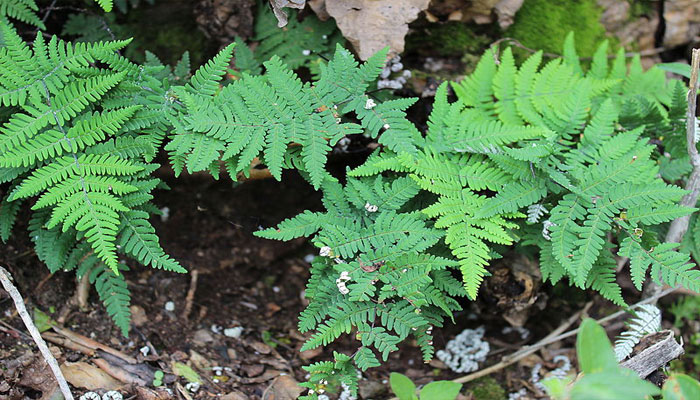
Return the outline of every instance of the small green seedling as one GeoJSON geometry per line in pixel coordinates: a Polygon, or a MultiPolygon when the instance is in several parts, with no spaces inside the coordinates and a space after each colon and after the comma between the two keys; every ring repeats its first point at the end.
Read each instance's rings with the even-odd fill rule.
{"type": "Polygon", "coordinates": [[[154,379],[152,383],[154,387],[158,387],[162,385],[163,384],[162,380],[163,380],[164,375],[163,371],[159,370],[154,373],[154,379]]]}
{"type": "Polygon", "coordinates": [[[420,391],[420,398],[416,393],[416,386],[409,378],[402,374],[398,373],[391,373],[390,378],[390,383],[392,390],[397,397],[401,400],[454,400],[460,392],[462,385],[451,381],[438,381],[432,382],[424,386],[420,391]]]}

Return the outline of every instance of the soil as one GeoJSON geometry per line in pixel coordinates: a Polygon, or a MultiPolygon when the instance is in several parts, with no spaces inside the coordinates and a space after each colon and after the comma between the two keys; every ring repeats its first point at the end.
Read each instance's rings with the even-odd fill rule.
{"type": "MultiPolygon", "coordinates": [[[[320,196],[296,173],[287,173],[281,182],[270,180],[249,181],[241,184],[225,179],[215,181],[206,175],[184,176],[175,181],[171,171],[163,170],[160,175],[173,189],[158,192],[155,203],[167,209],[168,217],[157,218],[153,221],[164,249],[190,271],[197,271],[198,275],[190,313],[185,317],[186,297],[192,286],[192,274],[178,274],[140,267],[132,262],[126,276],[132,295],[133,326],[128,338],[121,336],[94,292],[90,294],[88,309],[69,308],[64,327],[133,357],[151,373],[159,369],[165,372],[164,382],[174,382],[172,362],[190,363],[205,381],[192,398],[205,398],[235,393],[250,399],[269,398],[262,396],[280,374],[288,374],[300,382],[305,380],[304,364],[329,359],[332,349],[350,354],[357,345],[349,335],[332,346],[316,351],[298,352],[306,336],[296,330],[297,316],[304,307],[303,291],[308,277],[307,255],[315,254],[315,249],[303,239],[287,242],[272,241],[253,237],[254,230],[273,225],[306,209],[321,210],[320,196]],[[241,327],[241,337],[227,337],[224,330],[241,327]],[[146,355],[140,352],[144,346],[151,347],[146,355]],[[174,310],[165,309],[168,302],[174,303],[174,310]],[[218,375],[216,367],[228,368],[218,375]]],[[[486,339],[492,344],[490,362],[551,331],[586,299],[584,295],[576,302],[550,301],[545,314],[540,307],[531,307],[530,329],[533,336],[523,339],[517,332],[501,333],[508,324],[503,317],[503,309],[530,302],[531,296],[540,296],[545,303],[548,295],[541,290],[535,295],[528,278],[496,272],[485,287],[484,300],[477,303],[464,302],[465,311],[457,314],[455,324],[435,332],[435,348],[444,348],[447,340],[466,328],[486,327],[486,339]]],[[[37,308],[56,318],[66,310],[52,307],[68,303],[77,288],[73,272],[49,274],[34,254],[29,239],[16,234],[0,256],[0,261],[13,275],[30,309],[37,308]]],[[[0,399],[42,398],[42,385],[27,381],[26,376],[42,365],[9,298],[0,298],[0,359],[6,369],[2,377],[9,386],[0,386],[0,399]],[[8,363],[22,366],[15,369],[7,368],[8,363]]],[[[390,372],[403,372],[419,384],[458,377],[439,361],[423,364],[419,348],[409,343],[390,356],[388,362],[363,374],[362,389],[374,398],[388,398],[386,381],[390,372]]],[[[539,355],[494,376],[509,391],[517,391],[529,378],[529,367],[543,360],[539,355]]],[[[93,358],[57,345],[61,361],[89,361],[93,358]]],[[[559,353],[574,354],[570,341],[564,348],[543,353],[549,359],[559,353]]],[[[125,390],[146,399],[141,391],[147,385],[133,385],[125,390]]],[[[47,369],[39,374],[49,376],[47,369]]]]}
{"type": "MultiPolygon", "coordinates": [[[[173,381],[171,361],[194,364],[205,382],[193,397],[201,398],[237,392],[251,399],[261,398],[276,376],[285,372],[301,382],[306,378],[302,365],[330,358],[331,350],[351,352],[356,346],[351,336],[321,351],[298,352],[305,337],[296,330],[297,316],[304,307],[303,292],[308,276],[308,263],[304,258],[317,251],[304,240],[280,242],[256,238],[251,234],[257,229],[273,225],[306,209],[321,209],[320,196],[296,173],[286,174],[281,182],[262,180],[237,184],[225,179],[217,181],[203,175],[180,177],[176,182],[167,171],[162,176],[172,190],[157,192],[156,205],[167,207],[169,216],[153,220],[164,249],[190,271],[198,271],[198,277],[189,316],[185,319],[186,296],[191,287],[191,274],[178,274],[145,268],[130,262],[131,271],[125,273],[132,296],[133,326],[128,338],[123,337],[112,323],[94,291],[90,296],[87,310],[71,309],[63,326],[122,352],[149,366],[166,372],[166,381],[173,381]],[[224,329],[242,327],[240,338],[226,337],[224,329]],[[230,367],[220,377],[212,367],[230,367]],[[141,355],[140,348],[151,346],[148,356],[141,355]],[[174,302],[174,311],[165,310],[168,302],[174,302]]],[[[73,272],[50,275],[34,254],[29,239],[16,234],[0,256],[0,261],[13,275],[30,309],[37,308],[56,318],[63,310],[52,307],[68,303],[75,291],[76,284],[73,272]]],[[[438,361],[427,365],[422,363],[419,349],[409,344],[391,356],[386,364],[365,374],[364,388],[387,390],[385,381],[391,371],[404,373],[419,383],[456,377],[438,361]]],[[[22,358],[39,361],[25,353],[34,347],[8,297],[0,299],[2,321],[0,336],[0,357],[4,363],[22,358]]],[[[506,323],[497,315],[483,314],[481,321],[475,319],[474,308],[465,302],[465,311],[457,315],[457,323],[446,331],[436,330],[435,348],[443,348],[447,340],[462,329],[487,324],[487,336],[493,336],[496,350],[516,348],[522,340],[517,336],[499,334],[506,323]]],[[[0,391],[0,398],[42,397],[36,385],[26,385],[26,369],[4,374],[10,389],[0,391]]],[[[74,362],[91,360],[86,355],[62,347],[60,360],[74,362]]],[[[547,321],[541,322],[541,332],[552,328],[547,321]]],[[[136,386],[127,390],[136,394],[136,386]]]]}

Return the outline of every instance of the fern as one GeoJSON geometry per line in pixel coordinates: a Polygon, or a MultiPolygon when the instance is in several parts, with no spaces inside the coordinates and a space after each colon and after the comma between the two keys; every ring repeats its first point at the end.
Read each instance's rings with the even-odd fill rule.
{"type": "Polygon", "coordinates": [[[614,347],[615,355],[618,361],[623,360],[632,353],[634,347],[640,340],[645,335],[659,331],[661,328],[661,311],[656,306],[648,304],[638,306],[637,310],[633,311],[633,316],[630,320],[626,322],[627,328],[616,340],[614,347]]]}
{"type": "Polygon", "coordinates": [[[169,73],[158,77],[165,68],[161,66],[138,66],[115,53],[129,41],[70,44],[53,36],[47,43],[40,32],[30,48],[7,23],[0,26],[4,39],[0,56],[0,104],[11,109],[10,116],[0,129],[0,169],[5,181],[12,182],[11,189],[3,195],[0,210],[0,238],[7,240],[21,203],[29,202],[34,213],[28,227],[38,256],[51,271],[78,269],[84,273],[99,264],[92,279],[108,311],[125,335],[128,331],[128,290],[119,271],[125,269],[119,261],[119,254],[124,253],[151,267],[183,272],[183,268],[163,251],[148,218],[153,209],[150,192],[158,186],[159,180],[149,176],[158,166],[150,163],[178,106],[167,93],[176,77],[169,73]]]}
{"type": "MultiPolygon", "coordinates": [[[[402,135],[407,134],[401,127],[410,125],[405,119],[406,102],[380,104],[374,112],[368,114],[364,108],[367,98],[365,91],[378,75],[387,52],[380,53],[359,67],[348,50],[338,47],[334,58],[322,68],[319,80],[313,84],[304,84],[277,56],[265,62],[266,72],[263,76],[244,75],[218,92],[216,84],[222,77],[233,48],[229,46],[195,74],[191,86],[174,90],[186,106],[181,115],[183,124],[166,147],[172,159],[181,159],[188,172],[207,170],[221,160],[227,167],[228,172],[234,176],[240,172],[248,175],[250,163],[256,158],[263,160],[275,178],[280,179],[283,168],[289,168],[288,156],[292,158],[291,165],[298,166],[307,173],[312,184],[318,188],[327,175],[325,168],[327,155],[335,143],[344,136],[361,132],[361,125],[342,121],[344,114],[354,112],[369,133],[376,136],[378,130],[376,121],[389,122],[399,118],[402,122],[382,135],[382,140],[390,149],[403,146],[402,135]],[[339,74],[354,83],[347,86],[335,85],[339,74]],[[289,149],[292,144],[301,144],[301,151],[294,152],[289,149]]],[[[408,131],[411,135],[418,135],[414,128],[408,131]]],[[[181,172],[180,164],[175,164],[176,171],[181,172]]]]}
{"type": "MultiPolygon", "coordinates": [[[[439,231],[428,226],[421,214],[401,211],[418,191],[418,187],[408,177],[399,177],[390,181],[378,176],[372,178],[350,179],[344,187],[330,177],[322,184],[327,211],[323,213],[306,212],[282,222],[276,227],[257,232],[257,236],[280,240],[289,240],[295,237],[314,235],[313,241],[322,254],[313,263],[312,274],[306,294],[310,301],[306,310],[300,316],[299,329],[303,332],[312,330],[314,333],[302,348],[307,349],[328,345],[340,336],[356,329],[362,344],[354,358],[355,365],[362,370],[378,365],[376,350],[385,361],[390,352],[397,351],[397,344],[430,324],[439,323],[461,307],[450,298],[466,294],[445,269],[457,267],[457,263],[446,258],[428,253],[439,241],[442,236],[439,231]],[[368,210],[367,203],[378,207],[373,211],[368,210]]],[[[423,329],[420,333],[421,349],[430,356],[433,351],[429,336],[423,329]]]]}
{"type": "Polygon", "coordinates": [[[37,15],[38,7],[35,0],[4,0],[0,5],[0,16],[3,20],[7,17],[35,26],[41,29],[45,29],[46,28],[41,18],[37,15]]]}

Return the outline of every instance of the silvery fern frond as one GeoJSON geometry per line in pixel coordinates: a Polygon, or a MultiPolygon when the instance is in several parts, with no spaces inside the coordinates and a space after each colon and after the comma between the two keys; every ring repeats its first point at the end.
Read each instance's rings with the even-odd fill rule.
{"type": "Polygon", "coordinates": [[[645,335],[659,331],[661,327],[661,310],[656,306],[649,304],[639,306],[639,309],[634,312],[634,316],[627,323],[627,330],[616,339],[614,349],[617,360],[620,361],[626,358],[632,351],[634,347],[640,340],[645,335]]]}

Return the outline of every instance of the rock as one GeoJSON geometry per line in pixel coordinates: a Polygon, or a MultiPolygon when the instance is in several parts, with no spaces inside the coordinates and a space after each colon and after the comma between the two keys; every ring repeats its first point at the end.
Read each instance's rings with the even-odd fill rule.
{"type": "Polygon", "coordinates": [[[515,15],[522,5],[524,0],[501,0],[494,6],[494,10],[498,18],[498,23],[501,29],[505,29],[511,25],[514,21],[514,17],[515,15]]]}
{"type": "Polygon", "coordinates": [[[232,392],[220,397],[220,400],[248,400],[249,397],[240,392],[235,391],[237,392],[232,392]]]}
{"type": "Polygon", "coordinates": [[[214,337],[208,329],[200,329],[195,332],[193,338],[193,342],[198,345],[203,346],[207,343],[214,341],[214,337]]]}
{"type": "Polygon", "coordinates": [[[404,51],[404,38],[408,32],[408,23],[413,21],[417,18],[419,13],[427,8],[430,0],[404,0],[399,2],[391,0],[326,0],[325,4],[327,13],[334,18],[345,38],[349,40],[363,61],[388,45],[390,49],[390,54],[395,55],[404,51]]]}
{"type": "Polygon", "coordinates": [[[601,16],[600,21],[607,31],[618,38],[621,46],[629,48],[633,46],[636,51],[650,50],[655,48],[655,37],[659,22],[659,18],[656,10],[652,10],[646,15],[635,18],[630,18],[630,6],[628,2],[615,0],[597,0],[597,4],[604,10],[601,16]]]}
{"type": "Polygon", "coordinates": [[[148,322],[148,318],[146,314],[144,309],[140,306],[136,305],[133,305],[129,307],[131,314],[131,321],[134,326],[139,327],[143,326],[148,322]]]}
{"type": "Polygon", "coordinates": [[[377,398],[382,395],[387,391],[387,385],[381,383],[376,381],[363,381],[365,380],[359,382],[359,394],[362,399],[368,399],[377,398]]]}
{"type": "Polygon", "coordinates": [[[281,375],[275,379],[265,392],[263,396],[263,400],[293,400],[298,398],[305,389],[301,388],[295,379],[288,375],[281,375]]]}
{"type": "Polygon", "coordinates": [[[243,331],[243,327],[234,327],[232,328],[228,328],[223,331],[223,332],[226,337],[239,338],[241,335],[243,331]]]}
{"type": "Polygon", "coordinates": [[[663,15],[665,22],[665,29],[663,41],[664,47],[668,48],[682,45],[692,41],[700,34],[700,3],[696,0],[666,0],[663,4],[663,15]]]}

